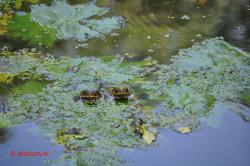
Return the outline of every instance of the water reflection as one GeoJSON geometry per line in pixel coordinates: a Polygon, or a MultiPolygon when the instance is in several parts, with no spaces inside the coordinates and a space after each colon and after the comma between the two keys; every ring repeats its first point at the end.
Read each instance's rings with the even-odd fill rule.
{"type": "Polygon", "coordinates": [[[226,40],[243,49],[243,50],[250,51],[250,2],[249,0],[245,0],[243,1],[239,1],[241,2],[236,1],[238,8],[238,10],[234,10],[229,13],[229,14],[226,15],[221,19],[225,20],[218,28],[218,32],[216,33],[220,34],[225,37],[226,40]]]}
{"type": "MultiPolygon", "coordinates": [[[[230,42],[246,50],[250,51],[250,33],[249,0],[243,0],[236,1],[230,0],[222,0],[218,1],[212,0],[204,7],[197,7],[194,0],[111,0],[106,4],[112,7],[112,11],[114,15],[120,15],[126,17],[126,27],[104,40],[96,39],[89,41],[88,44],[80,45],[75,41],[59,41],[50,52],[58,56],[67,55],[75,55],[79,54],[83,56],[89,55],[100,56],[118,54],[127,58],[128,60],[137,61],[145,58],[151,56],[163,63],[168,62],[171,56],[177,53],[180,48],[189,47],[193,42],[202,40],[206,38],[222,35],[230,42]]],[[[224,158],[229,157],[231,159],[234,155],[245,164],[249,164],[245,155],[249,153],[249,144],[240,138],[249,139],[249,126],[242,123],[235,115],[230,114],[222,128],[218,130],[205,130],[201,133],[196,133],[191,136],[178,135],[172,132],[162,136],[171,141],[168,142],[160,141],[161,146],[159,152],[154,152],[144,153],[140,151],[132,154],[128,154],[129,157],[134,158],[135,165],[145,165],[146,162],[149,165],[166,165],[166,162],[170,163],[177,162],[197,162],[203,164],[202,160],[214,152],[226,152],[224,158]],[[227,154],[228,147],[210,151],[211,147],[215,148],[216,145],[230,143],[230,141],[236,143],[241,143],[240,146],[234,146],[227,154]],[[191,155],[188,155],[191,150],[198,150],[191,155]],[[181,157],[177,156],[173,156],[178,153],[181,157]],[[185,160],[179,161],[180,157],[185,160]],[[237,153],[230,151],[234,149],[237,153]],[[203,146],[205,142],[208,146],[203,146]],[[169,155],[169,158],[163,159],[169,155]],[[197,146],[196,141],[199,141],[197,146]],[[238,137],[231,137],[234,135],[238,137]],[[234,133],[233,131],[239,131],[234,133]]],[[[19,128],[19,134],[17,138],[12,136],[10,141],[9,129],[0,130],[0,143],[8,142],[9,139],[11,145],[21,145],[20,140],[33,140],[34,142],[30,144],[26,142],[27,147],[35,145],[40,148],[45,142],[36,138],[32,138],[26,133],[22,132],[28,127],[24,125],[19,128]]],[[[0,40],[12,44],[13,49],[23,48],[25,43],[21,41],[4,40],[0,40]]],[[[245,114],[241,110],[243,109],[238,109],[238,114],[247,122],[245,114]]],[[[4,101],[0,106],[0,111],[4,111],[8,110],[4,101]]],[[[214,154],[210,159],[220,161],[214,154]]],[[[8,162],[15,162],[16,165],[19,160],[12,161],[8,159],[8,162]]],[[[4,153],[11,149],[5,147],[4,153]]],[[[7,160],[0,162],[6,164],[7,160]]],[[[230,165],[230,159],[226,163],[230,165]]],[[[2,97],[1,101],[6,100],[2,97]]],[[[23,166],[28,164],[24,162],[23,166]]],[[[74,3],[79,3],[75,0],[74,3]]]]}
{"type": "Polygon", "coordinates": [[[79,45],[74,41],[60,41],[51,52],[59,56],[64,55],[74,55],[79,54],[83,56],[94,55],[94,56],[115,55],[117,54],[123,56],[132,61],[142,60],[146,57],[151,56],[163,63],[168,62],[171,56],[177,53],[180,48],[185,48],[191,46],[193,42],[204,40],[206,38],[217,36],[223,36],[230,42],[246,50],[250,50],[249,41],[250,40],[249,33],[249,13],[247,5],[250,2],[246,0],[235,1],[229,0],[222,0],[218,1],[214,0],[210,0],[206,6],[202,7],[198,7],[195,0],[112,0],[108,0],[105,4],[112,8],[113,15],[120,15],[126,17],[126,27],[104,40],[96,39],[89,41],[87,45],[79,45]]]}
{"type": "MultiPolygon", "coordinates": [[[[250,136],[249,132],[250,128],[249,124],[244,122],[242,119],[233,112],[230,112],[226,105],[220,103],[216,105],[214,112],[216,112],[215,117],[209,117],[203,122],[203,126],[205,129],[195,133],[185,135],[167,130],[162,131],[157,142],[160,146],[148,149],[127,151],[122,151],[121,154],[124,158],[131,160],[130,165],[135,166],[140,165],[149,166],[153,165],[162,166],[171,165],[169,166],[192,165],[197,165],[208,166],[212,165],[217,166],[221,166],[250,165],[249,155],[250,151],[250,144],[249,142],[250,136]]],[[[241,104],[237,104],[237,107],[241,104]]]]}

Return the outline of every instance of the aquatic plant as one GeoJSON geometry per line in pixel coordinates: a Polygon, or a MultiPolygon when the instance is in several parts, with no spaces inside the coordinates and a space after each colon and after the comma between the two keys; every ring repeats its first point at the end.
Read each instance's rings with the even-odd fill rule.
{"type": "MultiPolygon", "coordinates": [[[[117,85],[128,84],[129,80],[137,79],[148,73],[148,62],[133,63],[124,64],[121,59],[117,58],[110,59],[104,58],[104,60],[90,57],[76,58],[62,57],[56,60],[52,57],[48,57],[26,51],[11,53],[6,51],[1,55],[0,63],[3,64],[2,73],[15,73],[21,79],[23,75],[19,74],[29,71],[32,75],[39,76],[40,80],[51,80],[51,82],[42,86],[36,93],[31,92],[26,90],[36,85],[41,86],[35,82],[29,83],[24,86],[17,86],[12,89],[12,94],[8,99],[9,106],[11,111],[0,114],[5,120],[10,120],[10,124],[17,124],[27,120],[32,120],[37,122],[41,127],[43,134],[47,136],[56,143],[62,144],[66,148],[66,157],[73,157],[77,152],[84,153],[85,162],[91,165],[95,165],[98,158],[100,159],[99,163],[112,163],[118,160],[115,155],[119,147],[130,147],[141,146],[147,143],[135,132],[137,126],[135,124],[138,119],[135,115],[139,112],[132,107],[131,104],[117,104],[113,101],[107,101],[104,97],[98,101],[96,105],[92,106],[85,105],[81,102],[74,102],[73,97],[83,89],[97,89],[102,83],[106,85],[112,84],[117,85]],[[79,130],[79,133],[68,133],[73,130],[79,130]]],[[[143,136],[152,142],[153,135],[150,131],[145,129],[143,136]]],[[[34,80],[30,77],[24,79],[34,80]]]]}
{"type": "MultiPolygon", "coordinates": [[[[42,85],[29,81],[25,85],[17,86],[12,89],[12,94],[8,99],[11,112],[0,113],[2,119],[11,124],[17,124],[27,120],[32,120],[38,123],[41,128],[40,132],[55,142],[64,146],[66,158],[73,159],[73,162],[83,162],[89,165],[99,165],[104,163],[108,165],[118,165],[120,159],[116,155],[120,148],[141,147],[152,143],[155,139],[158,127],[167,127],[184,134],[200,130],[200,117],[209,116],[217,100],[225,101],[230,100],[238,100],[244,91],[249,85],[249,55],[218,38],[207,40],[188,49],[181,50],[179,55],[173,57],[170,65],[158,65],[148,60],[140,62],[126,62],[120,57],[113,58],[107,57],[101,58],[85,57],[79,58],[61,57],[56,59],[51,56],[42,56],[38,53],[25,50],[14,52],[2,51],[0,55],[1,74],[10,73],[22,78],[21,73],[29,71],[32,75],[39,76],[39,81],[50,80],[42,85]],[[160,108],[154,112],[154,108],[146,114],[138,109],[144,101],[139,98],[136,102],[116,103],[112,100],[107,100],[103,86],[137,84],[137,81],[151,98],[162,103],[160,108]],[[74,101],[74,96],[84,90],[95,90],[99,90],[104,94],[94,105],[90,106],[78,101],[74,101]],[[39,86],[34,94],[26,90],[33,86],[39,86]],[[143,79],[148,73],[152,81],[143,79]]],[[[23,77],[27,80],[33,80],[33,77],[23,77]]]]}
{"type": "Polygon", "coordinates": [[[79,41],[86,41],[92,38],[103,38],[107,34],[111,33],[113,30],[121,28],[124,23],[123,17],[115,17],[98,19],[94,19],[94,17],[100,17],[107,13],[109,10],[106,8],[97,7],[94,2],[78,5],[72,6],[63,1],[54,0],[51,6],[39,5],[35,5],[31,7],[31,16],[33,20],[43,25],[53,28],[57,28],[57,37],[60,39],[75,39],[79,41]]]}
{"type": "Polygon", "coordinates": [[[9,27],[12,37],[16,38],[20,38],[28,42],[29,45],[33,46],[40,45],[48,47],[51,47],[55,41],[56,39],[56,29],[43,26],[42,26],[36,22],[32,21],[29,13],[25,13],[22,15],[17,15],[17,14],[13,16],[12,22],[9,27]]]}
{"type": "Polygon", "coordinates": [[[198,117],[209,115],[209,113],[214,106],[217,99],[222,101],[231,100],[236,100],[240,98],[241,94],[249,85],[249,74],[250,68],[248,63],[250,58],[250,55],[232,46],[219,38],[214,38],[195,45],[191,48],[181,50],[177,56],[173,56],[169,65],[162,65],[158,67],[161,69],[154,73],[156,81],[150,81],[142,86],[147,89],[151,97],[160,100],[164,100],[166,104],[166,110],[170,113],[165,113],[165,116],[169,116],[171,112],[178,110],[181,111],[188,111],[191,115],[193,114],[198,117]]]}
{"type": "Polygon", "coordinates": [[[1,80],[0,82],[3,83],[11,84],[15,80],[45,80],[49,81],[54,80],[57,76],[56,77],[56,73],[49,69],[51,65],[57,63],[53,59],[53,58],[48,61],[47,58],[42,57],[40,53],[37,53],[31,52],[27,50],[21,50],[23,51],[14,52],[4,51],[0,52],[0,63],[1,67],[0,70],[1,80]]]}

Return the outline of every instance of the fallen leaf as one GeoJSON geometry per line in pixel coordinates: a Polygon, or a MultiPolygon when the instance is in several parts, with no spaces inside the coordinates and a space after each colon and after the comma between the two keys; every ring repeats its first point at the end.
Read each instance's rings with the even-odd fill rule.
{"type": "Polygon", "coordinates": [[[190,133],[190,129],[187,127],[182,127],[178,128],[178,131],[183,134],[185,134],[190,133]]]}
{"type": "Polygon", "coordinates": [[[155,139],[155,138],[154,134],[148,131],[147,130],[145,127],[146,126],[141,126],[142,128],[143,134],[143,138],[146,142],[148,144],[152,144],[152,143],[155,139]]]}

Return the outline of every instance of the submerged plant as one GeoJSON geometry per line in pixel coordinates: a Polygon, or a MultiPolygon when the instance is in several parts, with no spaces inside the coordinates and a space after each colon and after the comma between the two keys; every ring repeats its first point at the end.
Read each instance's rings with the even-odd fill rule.
{"type": "Polygon", "coordinates": [[[31,15],[32,19],[42,25],[57,29],[57,37],[60,39],[75,39],[79,41],[86,41],[92,38],[103,38],[105,34],[110,34],[113,30],[121,28],[124,23],[123,17],[114,17],[110,18],[94,19],[94,17],[100,17],[110,11],[106,8],[97,7],[94,2],[88,3],[89,4],[84,4],[72,6],[68,4],[64,1],[55,0],[51,6],[40,5],[36,5],[32,6],[31,11],[31,15]]]}

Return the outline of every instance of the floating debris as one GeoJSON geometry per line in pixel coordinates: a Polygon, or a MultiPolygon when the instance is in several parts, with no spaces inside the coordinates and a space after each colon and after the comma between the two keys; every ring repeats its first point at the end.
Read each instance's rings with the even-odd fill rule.
{"type": "Polygon", "coordinates": [[[183,20],[190,20],[190,17],[188,15],[184,15],[180,18],[183,20]]]}
{"type": "Polygon", "coordinates": [[[152,49],[148,49],[149,54],[150,53],[154,53],[154,50],[152,49]]]}
{"type": "Polygon", "coordinates": [[[203,36],[200,34],[196,34],[197,39],[198,38],[203,36]]]}
{"type": "Polygon", "coordinates": [[[113,32],[112,34],[111,32],[111,36],[115,36],[116,37],[121,35],[117,32],[113,32]]]}
{"type": "Polygon", "coordinates": [[[169,38],[170,36],[170,34],[168,33],[164,35],[165,38],[169,38]]]}
{"type": "Polygon", "coordinates": [[[152,144],[155,140],[156,139],[155,135],[147,130],[145,125],[141,125],[139,129],[140,131],[140,133],[147,144],[152,144]]]}
{"type": "Polygon", "coordinates": [[[177,131],[183,134],[185,134],[190,133],[190,129],[187,127],[181,127],[177,129],[177,131]]]}

